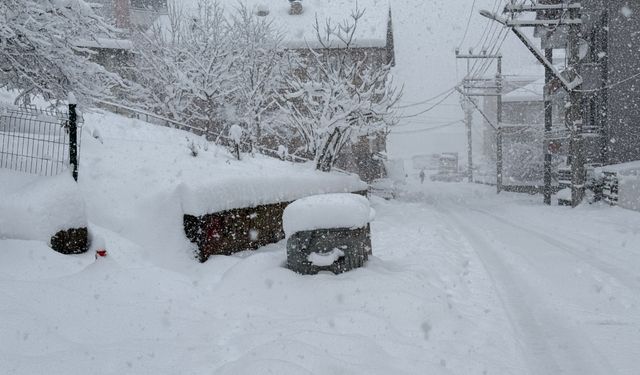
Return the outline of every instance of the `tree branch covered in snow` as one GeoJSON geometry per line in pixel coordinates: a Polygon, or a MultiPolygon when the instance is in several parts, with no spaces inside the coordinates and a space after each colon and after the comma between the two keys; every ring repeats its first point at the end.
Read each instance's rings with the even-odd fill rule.
{"type": "Polygon", "coordinates": [[[114,35],[115,30],[106,24],[101,17],[97,16],[88,4],[82,0],[3,0],[0,4],[0,87],[18,90],[19,95],[16,101],[28,101],[32,97],[41,95],[48,100],[62,100],[72,90],[82,102],[97,98],[110,98],[114,89],[125,84],[118,75],[108,72],[101,66],[89,60],[94,51],[81,47],[83,40],[94,40],[100,37],[110,37],[114,35]]]}
{"type": "Polygon", "coordinates": [[[149,110],[183,122],[194,122],[208,129],[219,133],[233,124],[239,124],[253,143],[262,136],[262,127],[266,123],[265,112],[273,109],[278,88],[282,79],[283,57],[279,36],[268,21],[256,15],[244,5],[240,4],[232,11],[225,10],[220,3],[214,0],[199,0],[196,12],[190,12],[171,2],[169,8],[168,24],[154,27],[150,34],[141,35],[136,72],[139,82],[148,89],[143,95],[147,97],[139,104],[149,110]]]}
{"type": "Polygon", "coordinates": [[[393,107],[401,95],[393,87],[389,74],[390,66],[367,66],[366,52],[358,51],[354,46],[354,35],[364,11],[356,9],[351,13],[351,19],[339,24],[333,24],[329,19],[322,27],[317,19],[315,27],[317,39],[323,50],[308,49],[306,56],[301,59],[295,72],[287,77],[286,90],[282,97],[281,105],[287,116],[286,122],[296,130],[302,139],[306,151],[314,155],[317,169],[327,171],[331,169],[342,149],[362,136],[384,133],[398,121],[393,107]],[[343,44],[342,48],[334,48],[330,42],[336,39],[343,44]]]}

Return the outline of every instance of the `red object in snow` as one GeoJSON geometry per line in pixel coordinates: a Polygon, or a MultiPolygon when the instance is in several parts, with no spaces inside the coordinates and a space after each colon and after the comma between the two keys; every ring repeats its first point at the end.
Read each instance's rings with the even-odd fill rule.
{"type": "Polygon", "coordinates": [[[107,251],[104,249],[99,249],[95,251],[97,252],[96,253],[95,258],[98,259],[100,257],[106,257],[107,255],[107,251]]]}

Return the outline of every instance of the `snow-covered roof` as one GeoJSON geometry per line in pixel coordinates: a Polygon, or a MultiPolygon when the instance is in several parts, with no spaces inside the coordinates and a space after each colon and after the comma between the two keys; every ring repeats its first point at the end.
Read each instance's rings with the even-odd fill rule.
{"type": "MultiPolygon", "coordinates": [[[[318,42],[314,26],[317,20],[322,29],[329,19],[334,26],[347,21],[351,21],[351,13],[357,8],[365,13],[359,21],[355,36],[354,46],[363,48],[382,47],[387,46],[387,33],[390,10],[389,0],[326,0],[302,0],[303,12],[297,16],[289,13],[291,6],[289,0],[242,0],[238,2],[224,2],[225,11],[230,11],[240,3],[244,4],[256,14],[260,12],[267,13],[266,18],[272,22],[276,29],[283,33],[283,42],[286,48],[304,48],[308,46],[315,48],[321,47],[318,42]]],[[[187,9],[196,9],[198,0],[170,0],[187,9]]],[[[332,37],[330,41],[330,48],[341,48],[344,44],[336,37],[332,37]]],[[[156,24],[161,26],[168,25],[168,16],[161,16],[156,24]]]]}
{"type": "Polygon", "coordinates": [[[529,84],[522,87],[518,88],[507,94],[503,96],[503,102],[532,102],[543,101],[544,99],[543,93],[544,93],[545,80],[544,78],[535,81],[529,84]]]}

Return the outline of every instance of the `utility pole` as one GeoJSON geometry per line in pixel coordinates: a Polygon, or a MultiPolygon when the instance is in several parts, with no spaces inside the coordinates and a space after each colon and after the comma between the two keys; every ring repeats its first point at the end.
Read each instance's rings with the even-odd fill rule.
{"type": "MultiPolygon", "coordinates": [[[[497,114],[498,130],[502,119],[502,54],[487,54],[486,50],[479,54],[474,54],[471,49],[468,54],[460,54],[460,50],[456,49],[456,59],[463,59],[467,61],[467,74],[463,80],[463,89],[461,92],[465,99],[465,122],[467,127],[468,157],[468,178],[469,182],[473,182],[473,165],[472,128],[473,110],[472,105],[475,106],[474,97],[497,97],[497,114]],[[473,60],[497,60],[497,73],[495,79],[490,79],[476,78],[472,76],[470,61],[473,60]],[[494,86],[490,86],[493,82],[494,86]]],[[[497,178],[498,194],[501,189],[501,168],[500,167],[497,178]]],[[[501,159],[496,162],[501,165],[501,159]]]]}
{"type": "Polygon", "coordinates": [[[474,99],[469,97],[465,97],[465,121],[467,133],[467,146],[468,156],[467,160],[468,170],[468,182],[473,183],[473,147],[472,143],[473,139],[472,134],[472,127],[473,115],[470,101],[474,99]]]}
{"type": "Polygon", "coordinates": [[[497,159],[496,160],[496,190],[498,194],[502,191],[503,181],[503,143],[502,124],[503,108],[502,95],[503,91],[502,70],[502,57],[500,57],[497,62],[497,74],[496,79],[498,96],[497,97],[497,121],[496,144],[497,159]]]}
{"type": "MultiPolygon", "coordinates": [[[[553,73],[549,68],[545,68],[545,89],[544,87],[545,126],[544,173],[544,203],[551,206],[552,164],[552,144],[551,135],[553,124],[553,112],[551,83],[553,78],[553,73]]],[[[545,49],[545,58],[553,63],[553,49],[547,48],[549,49],[545,49]]]]}
{"type": "MultiPolygon", "coordinates": [[[[583,81],[578,73],[579,59],[579,43],[582,26],[581,13],[582,7],[578,1],[573,3],[519,5],[512,3],[505,7],[504,12],[512,15],[517,13],[546,11],[558,11],[570,15],[566,17],[557,17],[553,19],[518,20],[512,18],[506,18],[485,10],[480,11],[480,14],[511,28],[512,32],[524,43],[529,50],[545,67],[545,81],[547,81],[547,91],[550,86],[551,78],[556,81],[568,92],[569,100],[567,107],[566,124],[571,132],[570,144],[572,180],[572,206],[576,207],[582,200],[584,196],[586,175],[584,170],[585,160],[584,140],[582,134],[583,119],[582,106],[582,96],[579,89],[583,81]],[[547,50],[544,54],[536,47],[520,29],[520,27],[536,27],[543,26],[548,28],[557,27],[561,25],[568,25],[569,29],[566,48],[568,56],[568,62],[567,75],[561,74],[553,64],[552,57],[552,51],[547,50]]],[[[552,125],[552,111],[550,100],[545,99],[545,203],[551,204],[551,175],[550,132],[552,125]]]]}
{"type": "MultiPolygon", "coordinates": [[[[585,169],[585,158],[584,141],[582,133],[583,129],[582,96],[580,90],[572,90],[569,94],[570,101],[567,116],[567,120],[571,135],[570,145],[572,160],[571,166],[572,176],[571,180],[572,184],[571,188],[572,192],[572,207],[578,206],[584,198],[586,178],[585,169]]],[[[578,71],[578,67],[580,59],[579,54],[579,42],[581,34],[581,24],[570,24],[567,45],[570,79],[574,79],[579,76],[578,71]]],[[[580,19],[580,9],[569,9],[570,19],[580,19]]]]}

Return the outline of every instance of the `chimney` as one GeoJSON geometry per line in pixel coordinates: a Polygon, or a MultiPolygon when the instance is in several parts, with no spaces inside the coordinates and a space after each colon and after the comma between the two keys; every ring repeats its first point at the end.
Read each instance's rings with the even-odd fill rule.
{"type": "Polygon", "coordinates": [[[301,0],[289,0],[291,7],[289,11],[290,16],[291,15],[299,15],[303,13],[303,9],[302,2],[301,0]]]}
{"type": "Polygon", "coordinates": [[[114,11],[115,17],[116,27],[122,29],[129,29],[131,25],[130,18],[130,11],[129,0],[114,0],[114,11]]]}

